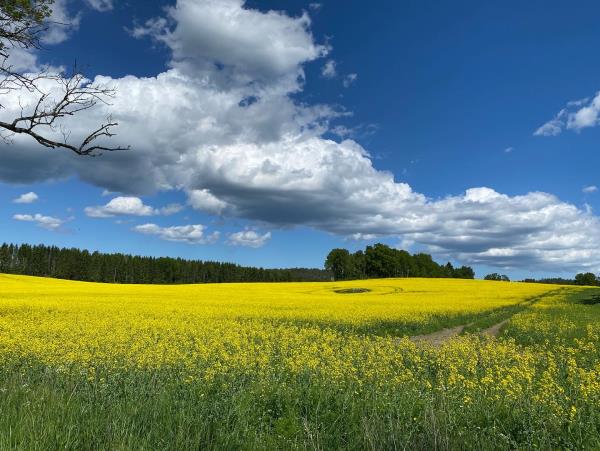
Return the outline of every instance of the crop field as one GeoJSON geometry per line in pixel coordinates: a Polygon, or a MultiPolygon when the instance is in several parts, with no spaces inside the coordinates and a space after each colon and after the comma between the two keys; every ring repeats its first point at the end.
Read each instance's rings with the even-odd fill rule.
{"type": "Polygon", "coordinates": [[[0,449],[464,449],[600,448],[600,289],[591,288],[449,279],[387,279],[318,283],[267,283],[184,285],[109,285],[0,274],[0,449]]]}

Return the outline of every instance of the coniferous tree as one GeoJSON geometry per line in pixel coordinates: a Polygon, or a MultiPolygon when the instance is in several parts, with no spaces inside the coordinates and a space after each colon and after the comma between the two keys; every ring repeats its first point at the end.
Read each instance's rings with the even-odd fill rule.
{"type": "Polygon", "coordinates": [[[191,261],[178,258],[135,256],[120,254],[106,254],[76,249],[61,249],[54,246],[1,244],[0,249],[0,272],[17,274],[52,277],[65,279],[98,282],[119,283],[181,284],[186,283],[243,282],[325,281],[331,279],[331,273],[322,269],[308,268],[268,269],[242,266],[231,263],[204,261],[191,261]]]}

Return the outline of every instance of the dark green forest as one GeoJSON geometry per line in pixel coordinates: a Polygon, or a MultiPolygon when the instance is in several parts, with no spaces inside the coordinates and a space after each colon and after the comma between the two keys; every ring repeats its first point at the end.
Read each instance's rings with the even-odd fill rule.
{"type": "Polygon", "coordinates": [[[196,283],[251,282],[321,281],[389,277],[437,277],[474,278],[474,271],[469,267],[454,268],[451,264],[440,265],[434,261],[430,255],[422,253],[412,255],[405,251],[394,249],[382,244],[367,247],[365,251],[358,251],[352,254],[344,249],[335,249],[330,252],[325,263],[325,269],[309,268],[270,269],[242,266],[233,263],[193,260],[178,258],[138,256],[117,253],[110,254],[70,248],[60,248],[53,246],[21,244],[3,244],[0,248],[0,273],[6,273],[59,278],[72,280],[113,283],[177,284],[196,283]]]}
{"type": "Polygon", "coordinates": [[[178,258],[135,256],[117,253],[109,254],[76,249],[60,248],[53,246],[21,244],[23,245],[3,244],[0,248],[0,273],[8,273],[84,281],[115,283],[174,284],[203,283],[244,282],[324,281],[331,280],[331,274],[326,270],[307,268],[269,269],[253,267],[246,267],[235,264],[210,261],[188,260],[178,258]]]}
{"type": "Polygon", "coordinates": [[[445,265],[441,265],[435,262],[430,254],[423,253],[411,254],[404,250],[399,250],[380,243],[367,247],[364,251],[360,250],[353,253],[341,248],[333,249],[326,257],[325,268],[331,272],[336,280],[344,280],[374,278],[399,277],[452,278],[474,279],[475,273],[471,267],[463,266],[456,268],[449,262],[445,265]]]}
{"type": "MultiPolygon", "coordinates": [[[[455,267],[449,262],[444,265],[435,262],[430,254],[422,253],[411,254],[407,251],[395,249],[380,243],[352,253],[345,249],[335,248],[326,256],[325,269],[305,268],[269,269],[257,267],[248,267],[226,262],[188,260],[180,258],[137,256],[118,253],[110,254],[70,248],[61,248],[54,246],[21,244],[4,244],[0,245],[0,273],[18,274],[84,281],[135,284],[178,284],[199,283],[321,281],[397,277],[453,278],[474,279],[475,273],[470,266],[455,267]]],[[[600,285],[600,279],[592,273],[579,274],[573,279],[525,279],[524,282],[550,283],[581,285],[600,285]]],[[[494,274],[485,277],[490,280],[509,280],[506,276],[494,274]]]]}

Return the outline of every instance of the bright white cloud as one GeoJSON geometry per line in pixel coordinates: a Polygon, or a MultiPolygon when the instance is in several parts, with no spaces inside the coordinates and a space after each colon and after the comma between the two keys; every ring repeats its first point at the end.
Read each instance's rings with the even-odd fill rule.
{"type": "MultiPolygon", "coordinates": [[[[172,49],[170,69],[154,77],[97,77],[95,81],[117,87],[118,95],[108,104],[80,114],[71,126],[74,138],[82,135],[111,112],[120,125],[113,140],[133,146],[134,151],[110,153],[91,161],[65,153],[48,152],[20,136],[0,154],[0,179],[10,182],[27,182],[62,178],[77,174],[82,180],[137,200],[89,208],[93,215],[137,214],[143,216],[161,213],[133,196],[171,190],[186,192],[190,207],[226,218],[237,217],[281,227],[302,225],[349,237],[393,236],[429,248],[440,258],[447,256],[462,262],[545,270],[600,269],[600,222],[589,209],[582,210],[543,192],[510,197],[483,186],[441,199],[431,199],[396,180],[393,174],[376,169],[367,150],[351,139],[337,141],[323,138],[339,114],[327,105],[308,106],[294,101],[291,95],[303,87],[303,65],[327,52],[311,36],[308,16],[291,17],[279,12],[262,12],[244,8],[242,0],[179,0],[166,17],[133,30],[138,36],[151,35],[172,49]]],[[[134,230],[169,240],[202,243],[215,238],[199,225],[164,227],[147,223],[134,230]]],[[[5,95],[0,118],[9,117],[35,101],[24,92],[5,95]]],[[[589,107],[589,102],[571,108],[589,107]]]]}
{"type": "Polygon", "coordinates": [[[250,229],[245,230],[241,231],[230,234],[228,239],[227,244],[234,246],[240,246],[245,247],[258,248],[263,246],[270,240],[271,236],[271,232],[267,232],[261,235],[254,230],[250,229]]]}
{"type": "Polygon", "coordinates": [[[55,0],[51,6],[52,12],[47,22],[47,28],[41,36],[41,42],[44,44],[50,45],[62,43],[68,39],[72,31],[76,31],[79,27],[81,19],[81,14],[71,15],[68,8],[68,0],[55,0]]]}
{"type": "MultiPolygon", "coordinates": [[[[81,18],[81,14],[71,15],[68,10],[68,0],[56,0],[52,5],[52,12],[45,25],[45,28],[39,35],[40,42],[44,45],[53,45],[61,43],[65,41],[70,37],[71,33],[79,28],[81,18]]],[[[54,73],[59,73],[64,71],[64,67],[57,67],[49,65],[43,65],[39,62],[37,50],[33,48],[28,48],[12,47],[4,65],[19,73],[33,73],[45,70],[54,73]]]]}
{"type": "Polygon", "coordinates": [[[132,196],[121,196],[112,199],[107,204],[100,206],[86,207],[84,210],[87,216],[97,218],[105,218],[117,216],[143,216],[162,215],[166,216],[175,214],[183,210],[185,207],[177,203],[170,204],[164,207],[156,209],[150,206],[144,204],[140,198],[132,196]]]}
{"type": "Polygon", "coordinates": [[[28,72],[36,72],[40,70],[36,53],[30,49],[26,49],[17,47],[16,48],[12,48],[10,54],[6,60],[5,65],[12,68],[13,71],[21,73],[28,72]]]}
{"type": "Polygon", "coordinates": [[[168,17],[153,19],[131,31],[135,37],[150,36],[169,47],[174,55],[171,65],[186,74],[192,74],[196,77],[207,76],[223,85],[245,86],[249,83],[264,83],[263,89],[269,90],[282,85],[285,90],[296,89],[299,77],[304,78],[302,64],[325,55],[328,50],[326,46],[316,44],[309,30],[310,20],[307,14],[297,17],[291,17],[282,12],[272,11],[265,13],[244,7],[245,0],[178,0],[176,5],[168,9],[168,17]]]}
{"type": "Polygon", "coordinates": [[[567,128],[577,130],[598,125],[600,123],[598,118],[600,113],[600,91],[593,100],[588,105],[581,108],[571,115],[569,117],[567,124],[567,128]]]}
{"type": "Polygon", "coordinates": [[[568,102],[566,107],[559,112],[553,119],[544,124],[535,131],[533,135],[540,136],[554,136],[558,135],[565,129],[579,131],[585,128],[596,126],[600,124],[600,91],[591,100],[587,98],[575,101],[568,102]]]}
{"type": "Polygon", "coordinates": [[[200,224],[179,226],[161,227],[155,224],[150,223],[137,226],[132,229],[137,232],[149,235],[154,235],[164,240],[178,242],[184,242],[190,244],[211,244],[217,241],[219,237],[219,232],[214,232],[207,235],[205,232],[205,226],[200,224]]]}
{"type": "Polygon", "coordinates": [[[102,206],[86,207],[85,212],[87,216],[95,218],[104,218],[127,215],[136,216],[150,216],[158,213],[154,208],[144,204],[140,198],[131,196],[122,196],[111,199],[107,204],[102,206]]]}
{"type": "Polygon", "coordinates": [[[323,66],[321,72],[322,76],[326,78],[334,78],[337,74],[336,64],[334,60],[328,60],[323,66]]]}
{"type": "Polygon", "coordinates": [[[49,216],[46,216],[39,214],[32,215],[28,214],[13,214],[13,219],[18,221],[33,222],[39,226],[43,228],[51,231],[55,231],[59,229],[65,222],[65,220],[49,216]]]}
{"type": "Polygon", "coordinates": [[[29,192],[21,195],[13,200],[13,203],[22,204],[29,204],[34,202],[38,200],[39,199],[38,195],[34,192],[29,192]]]}
{"type": "Polygon", "coordinates": [[[562,118],[563,116],[562,112],[553,119],[547,122],[541,126],[534,132],[534,136],[555,136],[559,135],[562,131],[564,122],[562,118]]]}
{"type": "Polygon", "coordinates": [[[598,191],[598,187],[594,185],[590,185],[583,188],[582,191],[585,193],[593,193],[598,191]]]}
{"type": "Polygon", "coordinates": [[[498,266],[553,270],[558,271],[567,269],[586,268],[596,271],[600,268],[600,261],[598,249],[594,242],[600,239],[600,220],[588,211],[560,201],[554,196],[544,193],[533,193],[512,197],[500,194],[488,188],[469,189],[463,196],[456,196],[428,203],[432,221],[427,229],[422,223],[421,230],[406,234],[407,238],[429,246],[432,251],[442,255],[452,256],[460,261],[498,266]]]}
{"type": "Polygon", "coordinates": [[[207,189],[198,189],[196,190],[192,190],[188,192],[188,199],[189,203],[194,209],[203,211],[215,215],[219,215],[228,207],[227,203],[217,198],[207,189]]]}

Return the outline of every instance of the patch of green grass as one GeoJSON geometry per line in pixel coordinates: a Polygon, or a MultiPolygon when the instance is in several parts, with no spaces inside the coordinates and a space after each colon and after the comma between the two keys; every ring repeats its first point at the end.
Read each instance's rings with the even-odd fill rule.
{"type": "Polygon", "coordinates": [[[600,304],[600,294],[596,294],[592,296],[584,298],[579,301],[581,304],[588,305],[596,305],[600,304]]]}
{"type": "MultiPolygon", "coordinates": [[[[308,374],[295,376],[273,374],[264,380],[248,374],[223,375],[212,383],[181,383],[176,370],[149,372],[130,371],[111,376],[100,371],[99,378],[93,379],[50,371],[42,365],[31,364],[25,373],[17,367],[5,366],[0,370],[0,449],[18,449],[37,450],[62,449],[171,450],[216,449],[263,450],[274,449],[423,449],[596,448],[600,445],[598,412],[587,409],[579,422],[568,426],[554,425],[547,413],[536,411],[527,400],[509,405],[483,397],[464,404],[464,394],[441,391],[422,392],[420,383],[406,384],[401,391],[393,383],[376,386],[363,386],[349,380],[341,385],[308,374]]],[[[429,376],[433,383],[439,375],[432,365],[429,376]]]]}
{"type": "Polygon", "coordinates": [[[342,289],[336,289],[332,290],[336,293],[341,294],[351,294],[366,293],[371,291],[370,289],[364,288],[346,288],[342,289]]]}

